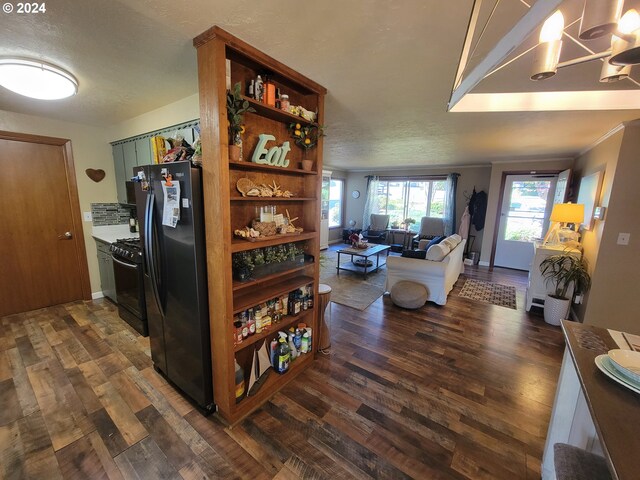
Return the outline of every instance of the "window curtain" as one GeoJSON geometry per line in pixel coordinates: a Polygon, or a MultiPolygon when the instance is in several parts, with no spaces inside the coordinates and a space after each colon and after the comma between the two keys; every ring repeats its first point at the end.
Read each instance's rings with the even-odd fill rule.
{"type": "Polygon", "coordinates": [[[451,173],[447,175],[447,179],[445,189],[444,216],[444,231],[447,236],[454,234],[456,214],[456,200],[457,182],[459,175],[458,173],[451,173]]]}
{"type": "Polygon", "coordinates": [[[377,194],[379,186],[379,176],[369,176],[368,179],[367,188],[364,211],[363,214],[362,229],[365,230],[370,226],[371,218],[371,214],[378,213],[379,211],[379,199],[377,194]]]}

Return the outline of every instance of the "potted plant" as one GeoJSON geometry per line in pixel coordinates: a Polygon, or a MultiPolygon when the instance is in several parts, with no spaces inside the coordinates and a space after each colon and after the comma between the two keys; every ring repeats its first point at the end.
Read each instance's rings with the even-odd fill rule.
{"type": "Polygon", "coordinates": [[[242,253],[233,254],[232,261],[233,271],[233,275],[236,280],[243,282],[248,280],[251,276],[251,274],[255,267],[255,265],[251,256],[251,255],[246,252],[240,252],[242,253]]]}
{"type": "Polygon", "coordinates": [[[255,112],[255,109],[250,106],[248,101],[242,97],[241,90],[241,83],[237,82],[232,90],[227,91],[227,114],[229,125],[229,155],[231,160],[237,161],[241,159],[242,140],[241,135],[244,131],[243,121],[245,112],[255,112]]]}
{"type": "Polygon", "coordinates": [[[547,284],[552,283],[554,288],[554,292],[546,296],[544,308],[544,318],[547,323],[554,325],[560,325],[560,321],[567,317],[571,299],[566,296],[572,284],[576,293],[585,293],[590,288],[591,280],[586,259],[581,254],[579,257],[567,252],[550,256],[541,261],[540,268],[542,275],[546,280],[547,284]]]}
{"type": "Polygon", "coordinates": [[[303,149],[304,155],[303,153],[302,168],[308,171],[312,170],[313,161],[307,157],[309,150],[313,148],[317,145],[319,138],[325,136],[324,130],[324,126],[313,124],[304,126],[299,123],[291,123],[289,126],[289,130],[296,145],[303,149]]]}
{"type": "Polygon", "coordinates": [[[416,220],[412,218],[409,217],[409,218],[404,219],[403,224],[405,225],[405,229],[408,230],[410,229],[410,226],[416,223],[416,220]]]}

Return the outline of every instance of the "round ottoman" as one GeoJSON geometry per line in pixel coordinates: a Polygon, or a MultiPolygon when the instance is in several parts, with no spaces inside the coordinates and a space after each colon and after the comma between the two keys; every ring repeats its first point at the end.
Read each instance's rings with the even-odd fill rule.
{"type": "Polygon", "coordinates": [[[427,288],[421,284],[404,280],[396,283],[393,286],[390,293],[391,299],[394,304],[400,307],[408,309],[417,309],[421,307],[426,303],[428,296],[427,288]]]}

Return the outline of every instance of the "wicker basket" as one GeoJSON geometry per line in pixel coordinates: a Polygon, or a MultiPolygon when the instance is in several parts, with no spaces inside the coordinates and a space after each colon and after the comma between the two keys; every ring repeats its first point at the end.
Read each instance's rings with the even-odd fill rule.
{"type": "Polygon", "coordinates": [[[260,236],[264,237],[273,236],[277,234],[276,222],[264,222],[252,221],[252,228],[260,232],[260,236]]]}

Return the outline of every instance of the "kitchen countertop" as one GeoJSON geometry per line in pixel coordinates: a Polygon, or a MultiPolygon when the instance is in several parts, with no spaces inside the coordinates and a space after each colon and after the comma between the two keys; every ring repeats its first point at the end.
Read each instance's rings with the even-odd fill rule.
{"type": "Polygon", "coordinates": [[[569,351],[576,369],[581,386],[608,463],[613,479],[636,479],[640,470],[640,440],[637,435],[640,424],[640,399],[639,395],[615,383],[599,371],[594,362],[594,358],[598,355],[619,347],[606,329],[563,320],[562,326],[569,351]]]}
{"type": "Polygon", "coordinates": [[[139,233],[130,233],[128,224],[121,224],[117,225],[97,226],[92,227],[92,235],[95,240],[101,241],[107,243],[114,243],[116,240],[126,238],[139,238],[139,233]]]}

